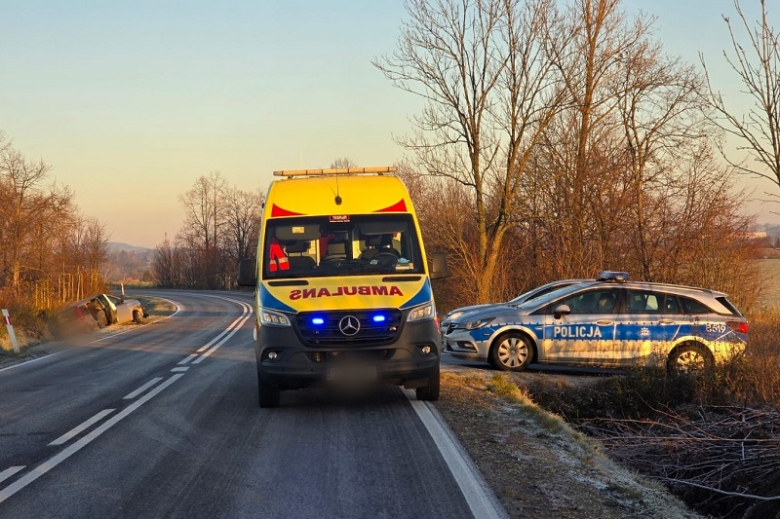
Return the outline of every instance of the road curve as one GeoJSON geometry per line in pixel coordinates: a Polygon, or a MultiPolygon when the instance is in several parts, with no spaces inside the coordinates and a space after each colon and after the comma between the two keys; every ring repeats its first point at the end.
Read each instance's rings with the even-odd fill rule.
{"type": "Polygon", "coordinates": [[[400,388],[387,388],[365,397],[334,395],[317,389],[285,393],[280,409],[260,409],[257,405],[256,371],[252,342],[251,295],[239,292],[155,292],[179,305],[179,311],[170,318],[147,325],[102,330],[80,344],[62,345],[58,354],[0,371],[0,518],[209,517],[342,517],[346,518],[501,517],[505,514],[429,404],[413,401],[400,388]]]}

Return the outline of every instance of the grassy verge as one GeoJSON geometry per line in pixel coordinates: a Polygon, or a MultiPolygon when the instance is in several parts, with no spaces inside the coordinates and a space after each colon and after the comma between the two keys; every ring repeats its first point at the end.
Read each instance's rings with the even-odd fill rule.
{"type": "Polygon", "coordinates": [[[639,370],[626,374],[596,378],[583,383],[560,377],[518,374],[509,381],[494,383],[496,393],[527,407],[526,399],[567,421],[571,426],[597,440],[610,455],[638,472],[665,484],[697,511],[715,517],[740,517],[750,513],[763,517],[780,517],[780,476],[776,469],[780,462],[780,394],[780,311],[766,310],[750,316],[750,342],[745,354],[717,367],[713,371],[694,375],[668,373],[664,370],[639,370]]]}

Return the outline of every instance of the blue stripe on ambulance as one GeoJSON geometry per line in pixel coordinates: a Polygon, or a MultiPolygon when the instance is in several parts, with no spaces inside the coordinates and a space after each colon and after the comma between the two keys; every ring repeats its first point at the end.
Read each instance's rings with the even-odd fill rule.
{"type": "Polygon", "coordinates": [[[264,308],[291,313],[296,313],[296,310],[282,302],[274,296],[261,284],[259,288],[259,292],[260,306],[264,308]]]}
{"type": "Polygon", "coordinates": [[[423,304],[432,300],[432,292],[430,283],[429,279],[425,279],[425,281],[418,293],[401,306],[400,309],[402,310],[406,309],[423,304]]]}

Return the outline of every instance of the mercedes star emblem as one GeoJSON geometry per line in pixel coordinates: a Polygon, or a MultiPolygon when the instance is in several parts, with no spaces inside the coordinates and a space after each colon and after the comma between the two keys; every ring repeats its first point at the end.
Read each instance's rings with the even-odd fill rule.
{"type": "Polygon", "coordinates": [[[347,315],[339,321],[339,328],[343,335],[348,336],[353,336],[359,332],[360,326],[360,322],[356,317],[351,315],[347,315]]]}

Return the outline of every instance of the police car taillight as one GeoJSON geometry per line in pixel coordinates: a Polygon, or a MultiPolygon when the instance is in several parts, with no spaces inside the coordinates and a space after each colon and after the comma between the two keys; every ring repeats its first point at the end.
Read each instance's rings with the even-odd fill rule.
{"type": "Polygon", "coordinates": [[[748,323],[741,321],[727,321],[726,324],[728,326],[733,330],[740,333],[744,334],[748,334],[748,323]]]}
{"type": "Polygon", "coordinates": [[[628,281],[629,277],[629,272],[613,271],[602,271],[599,275],[597,279],[599,281],[604,281],[624,283],[628,281]]]}

